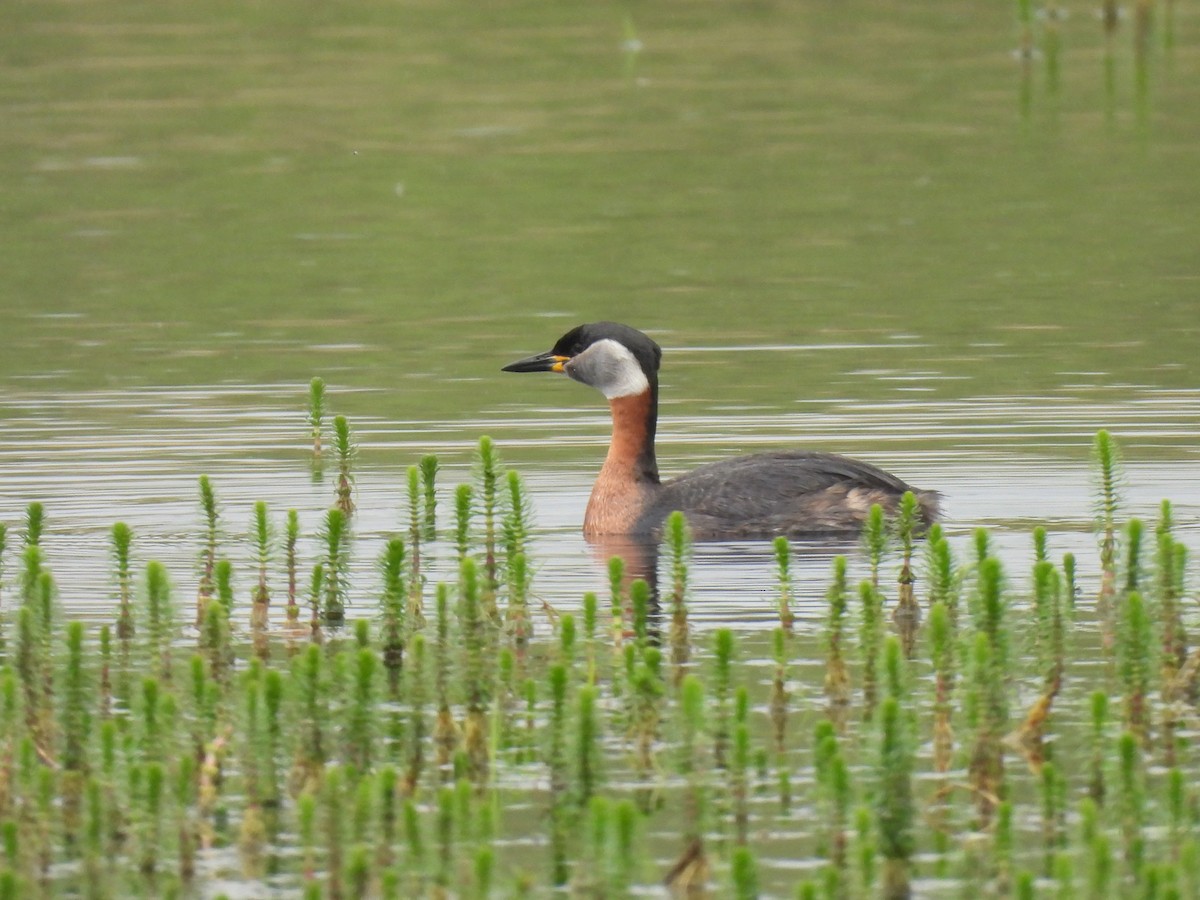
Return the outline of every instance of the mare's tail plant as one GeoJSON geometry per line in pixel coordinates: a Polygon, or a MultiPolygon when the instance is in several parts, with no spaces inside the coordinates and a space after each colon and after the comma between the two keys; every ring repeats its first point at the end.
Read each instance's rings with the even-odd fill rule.
{"type": "Polygon", "coordinates": [[[407,485],[409,516],[408,533],[408,591],[410,601],[415,611],[419,611],[423,605],[425,577],[423,573],[423,544],[425,540],[422,518],[422,499],[421,470],[415,465],[407,469],[407,485]]]}
{"type": "Polygon", "coordinates": [[[1182,715],[1178,705],[1186,686],[1180,678],[1188,663],[1187,637],[1182,617],[1181,600],[1184,595],[1184,575],[1186,549],[1182,543],[1176,542],[1172,533],[1172,511],[1170,501],[1164,500],[1161,504],[1156,532],[1154,592],[1161,636],[1160,647],[1161,699],[1164,707],[1162,741],[1167,765],[1172,766],[1176,764],[1175,734],[1182,715]]]}
{"type": "Polygon", "coordinates": [[[729,745],[731,732],[730,719],[731,672],[734,649],[734,639],[732,631],[727,628],[719,628],[715,634],[714,641],[713,700],[714,713],[712,730],[714,763],[718,769],[728,769],[729,745]]]}
{"type": "Polygon", "coordinates": [[[313,567],[310,578],[309,596],[310,618],[310,626],[311,640],[319,642],[322,638],[321,629],[322,609],[325,587],[325,563],[318,562],[313,567]]]}
{"type": "Polygon", "coordinates": [[[338,462],[338,475],[336,491],[336,506],[348,520],[353,514],[355,507],[353,498],[354,482],[352,467],[357,451],[346,416],[340,415],[334,418],[334,447],[338,462]]]}
{"type": "Polygon", "coordinates": [[[679,749],[679,772],[686,782],[684,801],[683,851],[663,881],[674,891],[691,896],[707,882],[709,874],[709,864],[704,842],[707,802],[702,763],[699,754],[699,741],[704,725],[704,694],[703,685],[695,674],[686,674],[680,684],[680,702],[678,708],[681,719],[681,737],[679,749]]]}
{"type": "Polygon", "coordinates": [[[5,522],[0,522],[0,601],[2,601],[4,584],[4,562],[5,552],[7,548],[7,526],[5,522]]]}
{"type": "Polygon", "coordinates": [[[487,712],[491,699],[492,686],[488,676],[491,668],[485,659],[486,637],[477,567],[474,560],[469,557],[462,564],[460,574],[460,599],[466,699],[466,717],[463,730],[463,739],[472,778],[476,785],[484,785],[490,769],[487,712]]]}
{"type": "Polygon", "coordinates": [[[775,666],[769,702],[770,718],[773,726],[774,748],[779,764],[781,803],[786,808],[790,802],[789,768],[785,765],[786,751],[786,734],[790,694],[787,689],[788,634],[782,627],[776,627],[773,631],[773,651],[775,666]]]}
{"type": "Polygon", "coordinates": [[[25,547],[40,546],[41,537],[45,527],[45,511],[42,503],[35,501],[28,504],[26,511],[24,542],[25,547]]]}
{"type": "Polygon", "coordinates": [[[505,549],[505,573],[508,595],[507,619],[509,629],[517,649],[523,652],[532,634],[532,627],[529,620],[528,603],[532,579],[527,559],[527,543],[530,527],[531,505],[520,477],[514,470],[507,471],[508,501],[502,524],[502,532],[505,549]]]}
{"type": "Polygon", "coordinates": [[[1113,637],[1112,624],[1112,605],[1116,594],[1117,572],[1117,532],[1116,517],[1119,510],[1122,475],[1121,456],[1119,447],[1107,430],[1100,430],[1096,435],[1093,444],[1093,460],[1097,499],[1097,526],[1100,536],[1101,583],[1098,603],[1105,629],[1104,633],[1106,645],[1111,646],[1113,637]]]}
{"type": "Polygon", "coordinates": [[[1125,728],[1144,745],[1148,740],[1150,714],[1151,674],[1156,668],[1151,619],[1141,595],[1135,591],[1119,597],[1117,614],[1118,656],[1119,672],[1123,687],[1125,728]]]}
{"type": "Polygon", "coordinates": [[[681,679],[686,670],[690,654],[690,641],[687,604],[688,580],[688,560],[691,548],[686,520],[682,512],[676,511],[669,516],[666,523],[666,538],[669,548],[671,572],[671,609],[672,613],[670,634],[671,660],[675,668],[675,680],[681,679]]]}
{"type": "Polygon", "coordinates": [[[986,827],[991,821],[997,804],[1005,796],[1004,747],[1002,741],[1008,726],[1007,680],[1009,676],[1005,606],[1002,589],[1002,575],[999,560],[989,556],[979,563],[977,605],[979,612],[973,646],[971,694],[969,704],[975,737],[969,768],[970,781],[976,794],[980,823],[986,827]]]}
{"type": "Polygon", "coordinates": [[[880,585],[880,571],[883,559],[888,550],[889,538],[884,512],[882,506],[875,503],[870,509],[862,534],[862,543],[868,559],[872,584],[878,590],[880,585]]]}
{"type": "Polygon", "coordinates": [[[845,882],[847,860],[850,790],[849,771],[839,745],[833,723],[827,719],[820,719],[816,726],[813,743],[815,780],[817,791],[817,819],[821,820],[820,853],[829,860],[839,882],[845,882]]]}
{"type": "Polygon", "coordinates": [[[383,582],[381,605],[383,617],[382,632],[383,664],[388,673],[389,683],[393,693],[398,689],[400,674],[403,663],[403,652],[406,639],[405,624],[407,602],[404,578],[405,572],[405,546],[400,538],[392,538],[387,544],[380,560],[379,567],[383,582]]]}
{"type": "MultiPolygon", "coordinates": [[[[1045,759],[1043,740],[1045,725],[1055,699],[1061,690],[1065,665],[1065,627],[1062,597],[1062,580],[1058,570],[1047,560],[1043,545],[1037,548],[1033,574],[1034,592],[1033,603],[1037,626],[1035,632],[1038,665],[1043,677],[1042,693],[1031,708],[1015,736],[1033,771],[1039,771],[1045,759]]],[[[1041,534],[1044,542],[1044,530],[1037,530],[1034,535],[1041,534]]]]}
{"type": "Polygon", "coordinates": [[[827,665],[825,681],[825,691],[829,704],[831,717],[839,722],[850,700],[850,681],[844,653],[844,645],[847,608],[846,559],[840,555],[834,558],[833,580],[827,592],[828,608],[827,631],[827,665]]]}
{"type": "Polygon", "coordinates": [[[203,474],[199,479],[200,502],[204,520],[204,541],[201,552],[201,571],[198,589],[197,608],[197,625],[202,621],[205,605],[214,595],[215,588],[214,573],[218,540],[218,527],[219,511],[214,489],[208,476],[203,474]]]}
{"type": "Polygon", "coordinates": [[[117,636],[126,643],[134,636],[133,600],[133,579],[130,556],[133,533],[128,525],[119,521],[112,527],[112,548],[118,596],[117,636]]]}
{"type": "MultiPolygon", "coordinates": [[[[880,706],[880,782],[876,800],[879,848],[884,860],[883,896],[889,900],[904,900],[911,896],[910,879],[910,861],[914,851],[914,834],[915,807],[912,786],[914,759],[912,740],[908,733],[910,718],[904,710],[902,691],[898,684],[892,683],[880,706]]],[[[904,665],[900,645],[896,637],[889,637],[885,648],[890,672],[904,665]]],[[[888,682],[903,682],[903,672],[888,682]]]]}
{"type": "Polygon", "coordinates": [[[324,579],[324,589],[323,618],[326,623],[338,624],[344,621],[347,590],[348,551],[347,546],[347,518],[342,509],[335,507],[327,511],[325,523],[321,536],[325,547],[325,558],[323,567],[324,579]]]}
{"type": "MultiPolygon", "coordinates": [[[[229,559],[219,559],[216,564],[214,572],[215,577],[216,599],[223,607],[227,618],[232,617],[234,606],[234,593],[232,583],[233,564],[229,559]]],[[[209,603],[215,602],[210,599],[209,603]]]]}
{"type": "Polygon", "coordinates": [[[901,566],[898,578],[898,603],[892,615],[903,643],[906,655],[911,656],[915,644],[916,630],[920,620],[920,607],[916,599],[913,585],[915,580],[912,569],[912,560],[914,545],[914,535],[918,522],[918,505],[915,495],[910,491],[906,491],[901,498],[894,529],[902,551],[901,566]]]}
{"type": "Polygon", "coordinates": [[[147,564],[145,576],[146,610],[146,622],[150,640],[151,662],[153,669],[162,680],[169,681],[171,670],[171,636],[174,624],[170,595],[170,586],[166,569],[161,563],[153,561],[147,564]]]}
{"type": "Polygon", "coordinates": [[[309,397],[308,420],[312,442],[312,459],[314,468],[319,469],[323,458],[322,435],[325,412],[325,382],[319,377],[313,377],[310,383],[309,397]]]}
{"type": "Polygon", "coordinates": [[[81,808],[87,770],[87,747],[91,724],[89,687],[83,663],[83,624],[73,620],[67,626],[67,660],[63,688],[63,701],[61,716],[62,751],[60,761],[63,772],[61,783],[64,825],[71,836],[78,832],[81,808]]]}
{"type": "Polygon", "coordinates": [[[287,514],[285,536],[285,562],[288,584],[288,598],[286,612],[286,618],[289,623],[297,623],[299,618],[299,608],[297,602],[298,580],[297,557],[297,545],[300,531],[298,512],[294,509],[290,509],[287,514]]]}
{"type": "Polygon", "coordinates": [[[274,531],[270,520],[266,503],[258,500],[254,507],[253,534],[255,559],[258,577],[254,593],[251,615],[251,628],[261,633],[268,627],[270,596],[268,580],[268,572],[273,553],[274,531]]]}
{"type": "Polygon", "coordinates": [[[551,793],[550,826],[551,830],[550,841],[554,884],[559,885],[566,884],[569,876],[567,853],[569,819],[573,811],[569,806],[569,778],[566,737],[566,720],[568,675],[566,667],[560,662],[551,665],[548,671],[549,691],[551,699],[548,728],[549,736],[546,759],[551,793]]]}
{"type": "Polygon", "coordinates": [[[929,589],[928,603],[931,607],[938,602],[944,603],[951,618],[951,627],[957,627],[957,606],[958,596],[952,551],[940,524],[935,523],[930,527],[926,540],[926,566],[929,589]]]}
{"type": "MultiPolygon", "coordinates": [[[[442,767],[448,764],[459,744],[459,729],[455,723],[450,704],[450,613],[449,589],[445,583],[438,583],[435,600],[436,610],[436,638],[434,654],[435,686],[437,709],[433,738],[438,751],[437,764],[442,767]]],[[[468,557],[461,564],[474,566],[474,560],[468,557]]]]}
{"type": "Polygon", "coordinates": [[[779,614],[781,626],[789,630],[793,627],[794,615],[790,605],[794,589],[790,569],[790,545],[787,538],[783,536],[777,536],[774,542],[774,548],[777,567],[777,573],[779,596],[779,614]]]}
{"type": "Polygon", "coordinates": [[[935,688],[933,742],[934,769],[937,773],[946,773],[950,769],[954,741],[952,724],[953,700],[955,684],[955,639],[949,611],[945,603],[939,600],[931,607],[929,620],[930,640],[935,676],[935,688]]]}
{"type": "Polygon", "coordinates": [[[501,525],[501,533],[506,555],[511,556],[522,553],[526,553],[532,515],[532,505],[520,475],[515,470],[508,470],[505,475],[507,491],[506,504],[501,525]]]}
{"type": "Polygon", "coordinates": [[[430,542],[436,539],[437,512],[436,479],[439,468],[439,462],[436,455],[429,454],[421,457],[420,464],[422,491],[422,537],[424,541],[430,542]]]}
{"type": "Polygon", "coordinates": [[[470,484],[462,483],[455,490],[455,547],[459,564],[465,558],[470,551],[470,545],[471,535],[470,531],[473,508],[473,489],[470,484]]]}
{"type": "Polygon", "coordinates": [[[486,606],[494,605],[497,586],[498,561],[497,556],[497,517],[499,509],[499,483],[501,464],[498,451],[490,437],[482,436],[478,444],[477,467],[479,488],[478,492],[484,520],[484,568],[483,599],[486,606]]]}

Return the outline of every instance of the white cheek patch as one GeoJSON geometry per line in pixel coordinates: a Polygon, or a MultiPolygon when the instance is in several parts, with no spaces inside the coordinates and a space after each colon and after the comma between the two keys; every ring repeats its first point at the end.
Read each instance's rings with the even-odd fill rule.
{"type": "Polygon", "coordinates": [[[611,339],[603,339],[593,344],[586,350],[566,363],[563,369],[574,379],[598,389],[609,399],[640,394],[649,389],[649,382],[636,358],[623,344],[611,339]]]}

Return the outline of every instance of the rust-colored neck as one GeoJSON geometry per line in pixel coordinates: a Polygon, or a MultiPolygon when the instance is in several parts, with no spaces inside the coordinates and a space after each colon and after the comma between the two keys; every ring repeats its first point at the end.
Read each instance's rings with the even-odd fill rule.
{"type": "Polygon", "coordinates": [[[638,518],[659,484],[659,478],[654,448],[657,412],[656,386],[640,394],[610,399],[613,428],[612,438],[606,459],[593,488],[584,521],[584,534],[624,534],[632,532],[638,518]]]}
{"type": "Polygon", "coordinates": [[[605,468],[614,467],[627,477],[633,477],[636,481],[657,484],[659,480],[654,446],[656,431],[657,405],[653,389],[640,394],[610,399],[610,407],[613,425],[612,439],[605,463],[605,468]]]}

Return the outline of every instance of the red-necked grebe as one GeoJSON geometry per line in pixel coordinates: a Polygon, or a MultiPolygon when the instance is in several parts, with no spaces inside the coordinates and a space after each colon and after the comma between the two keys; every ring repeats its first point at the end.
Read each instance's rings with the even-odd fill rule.
{"type": "Polygon", "coordinates": [[[673,511],[682,510],[696,539],[715,539],[857,533],[874,503],[893,511],[905,491],[912,490],[918,499],[922,520],[927,524],[937,516],[937,493],[912,489],[896,477],[866,463],[833,454],[800,450],[759,453],[711,463],[664,483],[660,481],[655,453],[659,369],[662,351],[658,344],[636,329],[618,323],[602,322],[578,326],[560,338],[551,350],[504,366],[504,372],[561,371],[575,380],[600,390],[609,401],[614,429],[608,454],[592,490],[583,524],[584,535],[657,535],[665,518],[673,511]]]}

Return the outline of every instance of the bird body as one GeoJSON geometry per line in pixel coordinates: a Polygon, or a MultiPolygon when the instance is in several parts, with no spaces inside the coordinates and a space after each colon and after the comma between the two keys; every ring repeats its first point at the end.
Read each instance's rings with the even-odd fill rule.
{"type": "Polygon", "coordinates": [[[609,450],[591,493],[583,524],[584,535],[657,536],[666,517],[676,510],[683,511],[694,537],[702,540],[849,533],[858,533],[874,503],[893,510],[906,490],[917,496],[921,518],[927,523],[937,516],[937,494],[913,489],[899,479],[867,463],[832,454],[800,450],[759,453],[713,462],[664,483],[659,478],[654,445],[657,421],[658,377],[662,349],[650,338],[629,326],[603,322],[579,326],[562,337],[552,350],[505,366],[505,372],[557,371],[600,390],[609,400],[614,430],[609,450]]]}

